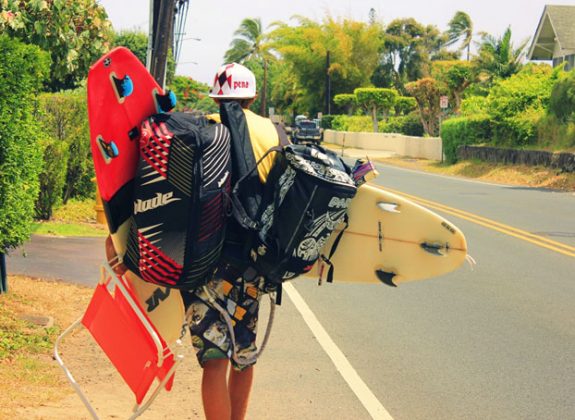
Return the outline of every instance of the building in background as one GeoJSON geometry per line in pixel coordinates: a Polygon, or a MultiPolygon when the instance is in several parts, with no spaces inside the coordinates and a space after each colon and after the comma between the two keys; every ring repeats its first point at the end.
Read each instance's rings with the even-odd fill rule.
{"type": "Polygon", "coordinates": [[[530,60],[543,60],[552,61],[554,67],[566,62],[566,71],[575,68],[575,6],[565,6],[547,5],[544,10],[528,53],[527,58],[530,60]]]}

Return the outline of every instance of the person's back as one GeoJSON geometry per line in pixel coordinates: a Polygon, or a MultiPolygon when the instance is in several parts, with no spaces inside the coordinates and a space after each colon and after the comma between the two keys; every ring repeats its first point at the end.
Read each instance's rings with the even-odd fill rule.
{"type": "MultiPolygon", "coordinates": [[[[242,262],[242,231],[231,217],[228,223],[222,261],[213,281],[195,293],[182,293],[187,309],[192,312],[192,340],[199,362],[203,368],[202,394],[206,419],[240,419],[245,417],[253,379],[253,366],[256,362],[257,350],[255,342],[260,298],[264,291],[263,277],[244,281],[242,262]],[[227,380],[226,376],[230,361],[232,366],[227,380]]],[[[210,95],[223,109],[229,106],[236,110],[237,118],[232,123],[224,116],[213,115],[208,117],[228,126],[232,136],[232,184],[249,171],[254,173],[253,183],[260,187],[264,184],[273,164],[274,156],[270,154],[257,165],[257,176],[254,163],[260,160],[270,148],[279,145],[279,136],[271,120],[259,116],[248,109],[256,97],[256,83],[254,74],[243,66],[233,63],[221,67],[218,71],[210,95]],[[246,163],[240,152],[248,145],[254,162],[246,163]]]]}

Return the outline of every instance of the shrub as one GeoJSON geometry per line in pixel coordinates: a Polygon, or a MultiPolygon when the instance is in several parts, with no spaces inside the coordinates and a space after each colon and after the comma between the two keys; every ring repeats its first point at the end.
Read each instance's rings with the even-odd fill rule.
{"type": "Polygon", "coordinates": [[[548,65],[528,65],[523,70],[509,78],[499,81],[491,90],[487,98],[487,111],[495,120],[502,120],[513,117],[530,109],[547,109],[553,86],[558,76],[557,70],[553,71],[548,65]]]}
{"type": "Polygon", "coordinates": [[[216,113],[220,110],[215,102],[208,96],[209,86],[200,82],[196,81],[190,77],[184,76],[175,76],[169,87],[175,94],[177,98],[177,101],[175,111],[187,112],[194,111],[199,111],[207,113],[216,113]]]}
{"type": "Polygon", "coordinates": [[[352,115],[354,110],[357,105],[357,99],[355,94],[339,94],[334,96],[333,100],[335,105],[339,108],[347,113],[347,115],[352,115]]]}
{"type": "Polygon", "coordinates": [[[372,121],[370,117],[366,116],[354,116],[338,115],[333,117],[332,124],[332,128],[337,131],[362,132],[369,132],[373,131],[372,121]]]}
{"type": "Polygon", "coordinates": [[[394,108],[396,116],[409,114],[417,108],[417,101],[412,97],[400,96],[395,99],[394,108]]]}
{"type": "Polygon", "coordinates": [[[333,121],[336,116],[337,115],[323,115],[321,119],[321,128],[326,129],[332,129],[332,127],[333,121]]]}
{"type": "Polygon", "coordinates": [[[464,99],[461,106],[460,113],[461,116],[472,116],[480,114],[485,114],[487,111],[487,98],[483,96],[471,96],[464,99]]]}
{"type": "Polygon", "coordinates": [[[41,219],[48,220],[51,218],[54,207],[60,203],[62,199],[62,192],[64,188],[66,180],[66,173],[68,157],[68,147],[67,143],[51,138],[46,138],[41,143],[44,150],[44,168],[40,178],[40,192],[36,204],[36,217],[41,219]]]}
{"type": "Polygon", "coordinates": [[[523,147],[531,144],[535,144],[537,140],[537,126],[540,120],[544,115],[544,111],[540,109],[531,109],[519,114],[511,117],[493,121],[493,143],[498,146],[515,147],[523,147]]]}
{"type": "Polygon", "coordinates": [[[418,136],[420,137],[424,135],[424,129],[418,114],[416,113],[411,113],[411,114],[403,116],[390,117],[388,121],[382,124],[379,131],[386,133],[398,133],[411,136],[418,136]]]}
{"type": "Polygon", "coordinates": [[[537,127],[538,135],[538,145],[555,150],[562,150],[575,148],[575,122],[568,122],[566,123],[560,120],[554,115],[546,115],[540,119],[537,127]]]}
{"type": "Polygon", "coordinates": [[[439,128],[439,118],[442,112],[440,105],[440,97],[447,93],[447,88],[445,84],[432,78],[427,77],[407,84],[406,89],[417,101],[420,118],[426,133],[431,136],[438,136],[439,128]]]}
{"type": "Polygon", "coordinates": [[[575,122],[575,72],[573,70],[557,81],[552,90],[548,110],[550,114],[555,116],[560,121],[564,123],[570,121],[575,122]]]}
{"type": "Polygon", "coordinates": [[[371,112],[373,129],[373,133],[378,131],[378,121],[377,119],[378,111],[381,111],[386,119],[395,102],[396,99],[399,95],[395,89],[379,88],[358,88],[353,91],[358,104],[371,112]]]}
{"type": "Polygon", "coordinates": [[[29,237],[35,202],[39,189],[38,176],[42,168],[42,154],[38,144],[40,130],[33,116],[34,96],[49,73],[49,57],[37,47],[21,43],[6,36],[0,36],[0,109],[0,216],[0,252],[20,245],[29,237]]]}
{"type": "Polygon", "coordinates": [[[447,163],[455,163],[457,160],[457,150],[459,146],[481,143],[491,139],[491,122],[489,116],[485,115],[478,115],[471,117],[462,117],[452,118],[444,121],[441,127],[441,136],[443,144],[443,149],[447,163]]]}
{"type": "Polygon", "coordinates": [[[62,198],[65,204],[71,197],[86,198],[93,197],[95,192],[95,185],[90,181],[94,174],[90,148],[90,139],[86,100],[86,94],[84,88],[73,91],[66,91],[58,93],[40,95],[39,104],[38,118],[45,132],[53,139],[66,143],[69,150],[65,183],[65,187],[61,192],[62,198]]]}

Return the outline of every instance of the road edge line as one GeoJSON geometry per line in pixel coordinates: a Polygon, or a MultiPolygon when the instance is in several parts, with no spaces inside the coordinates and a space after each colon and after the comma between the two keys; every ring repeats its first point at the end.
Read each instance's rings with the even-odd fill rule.
{"type": "Polygon", "coordinates": [[[285,282],[282,286],[292,302],[301,315],[320,345],[331,360],[342,377],[370,415],[372,419],[383,420],[393,420],[393,418],[359,376],[356,371],[340,349],[336,345],[302,297],[292,284],[285,282]]]}

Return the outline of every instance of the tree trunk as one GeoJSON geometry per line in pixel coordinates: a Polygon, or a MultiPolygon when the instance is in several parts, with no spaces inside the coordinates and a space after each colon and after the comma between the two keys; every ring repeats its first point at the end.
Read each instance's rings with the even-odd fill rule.
{"type": "Polygon", "coordinates": [[[378,107],[374,106],[372,108],[372,114],[373,128],[373,132],[376,133],[378,132],[378,127],[377,112],[377,108],[378,107]]]}
{"type": "Polygon", "coordinates": [[[266,118],[267,114],[267,82],[268,64],[266,59],[263,60],[264,66],[263,80],[262,87],[261,98],[260,111],[260,115],[266,118]]]}

